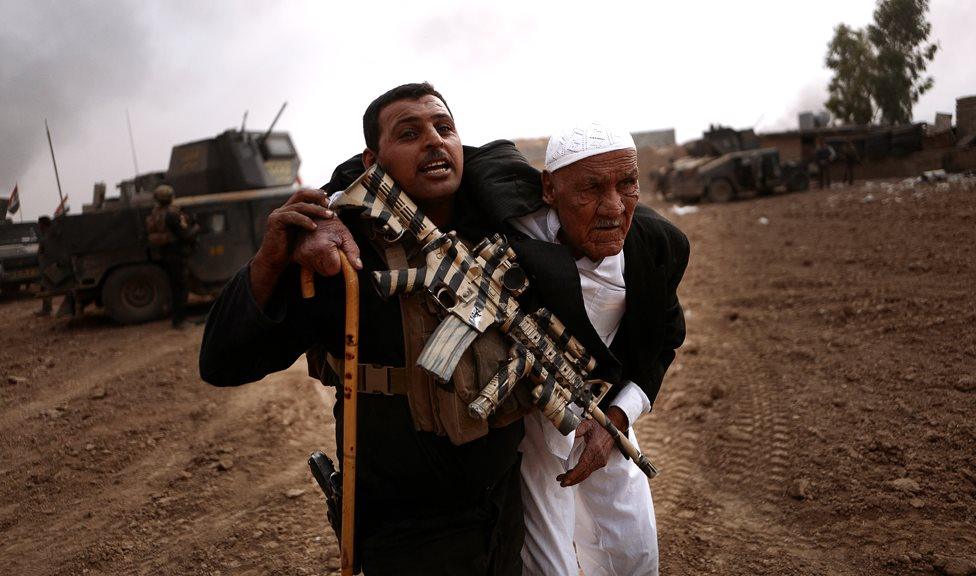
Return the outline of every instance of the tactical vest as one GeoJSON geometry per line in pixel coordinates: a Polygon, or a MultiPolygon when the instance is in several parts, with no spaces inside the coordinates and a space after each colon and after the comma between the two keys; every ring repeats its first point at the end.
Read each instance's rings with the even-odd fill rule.
{"type": "Polygon", "coordinates": [[[171,205],[165,207],[156,205],[146,220],[146,225],[149,245],[153,247],[159,248],[176,243],[177,239],[175,235],[166,223],[167,214],[172,212],[179,215],[179,210],[175,207],[171,205]]]}
{"type": "MultiPolygon", "coordinates": [[[[463,355],[449,382],[442,382],[417,365],[417,360],[426,342],[442,320],[444,312],[425,289],[399,297],[404,340],[405,368],[359,365],[359,391],[369,393],[402,394],[406,396],[416,430],[447,436],[453,444],[460,445],[484,436],[491,427],[500,428],[513,423],[529,411],[531,403],[528,393],[519,389],[503,402],[487,422],[469,416],[468,406],[506,361],[510,344],[496,326],[477,337],[463,355]]],[[[341,363],[318,347],[308,350],[307,356],[310,375],[329,385],[342,381],[335,375],[343,373],[341,363]]],[[[423,254],[417,249],[408,258],[401,244],[385,244],[379,239],[373,243],[391,270],[423,265],[423,254]]]]}

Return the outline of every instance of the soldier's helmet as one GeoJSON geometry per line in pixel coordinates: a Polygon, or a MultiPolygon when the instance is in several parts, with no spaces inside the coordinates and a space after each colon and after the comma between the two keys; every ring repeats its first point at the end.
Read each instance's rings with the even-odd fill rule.
{"type": "Polygon", "coordinates": [[[161,204],[168,204],[172,202],[174,198],[174,191],[172,187],[165,184],[161,184],[154,189],[153,196],[156,201],[161,204]]]}

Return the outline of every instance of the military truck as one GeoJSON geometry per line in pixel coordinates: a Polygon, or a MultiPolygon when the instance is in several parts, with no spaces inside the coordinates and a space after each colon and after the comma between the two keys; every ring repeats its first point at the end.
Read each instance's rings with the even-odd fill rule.
{"type": "Polygon", "coordinates": [[[165,317],[171,312],[172,300],[166,274],[151,252],[144,223],[154,204],[152,193],[157,184],[165,183],[175,188],[175,203],[201,227],[188,263],[190,292],[201,295],[215,294],[256,251],[262,241],[267,216],[295,191],[300,161],[288,132],[228,130],[214,138],[174,146],[167,171],[146,173],[118,184],[118,198],[105,198],[105,184],[96,184],[92,204],[84,206],[81,214],[56,217],[43,240],[42,279],[46,294],[73,294],[78,314],[87,303],[102,306],[110,317],[125,325],[165,317]]]}
{"type": "Polygon", "coordinates": [[[0,292],[11,292],[23,288],[39,280],[38,255],[38,232],[36,222],[15,223],[5,220],[0,220],[0,292]]]}
{"type": "Polygon", "coordinates": [[[675,160],[668,175],[665,190],[665,198],[671,201],[692,203],[704,200],[717,203],[728,202],[748,193],[766,195],[782,189],[790,192],[809,189],[809,177],[804,166],[790,162],[781,162],[777,148],[761,148],[757,137],[751,129],[738,131],[727,127],[711,127],[702,138],[684,145],[690,156],[675,160]]]}

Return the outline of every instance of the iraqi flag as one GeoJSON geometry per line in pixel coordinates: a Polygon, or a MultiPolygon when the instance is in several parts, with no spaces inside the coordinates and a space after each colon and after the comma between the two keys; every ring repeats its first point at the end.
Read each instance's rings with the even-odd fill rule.
{"type": "Polygon", "coordinates": [[[15,185],[15,187],[10,195],[8,199],[8,203],[7,212],[10,214],[14,214],[19,210],[20,206],[19,196],[18,185],[15,185]]]}

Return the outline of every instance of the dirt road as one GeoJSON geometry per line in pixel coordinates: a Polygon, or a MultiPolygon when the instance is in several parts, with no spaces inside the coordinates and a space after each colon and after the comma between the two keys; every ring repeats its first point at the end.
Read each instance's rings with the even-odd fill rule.
{"type": "MultiPolygon", "coordinates": [[[[690,236],[694,255],[680,293],[687,312],[689,338],[668,376],[655,410],[638,425],[642,445],[664,472],[653,483],[661,541],[662,574],[835,574],[976,573],[976,295],[976,187],[874,185],[753,200],[679,215],[659,207],[690,236]]],[[[200,382],[195,366],[202,327],[172,332],[164,322],[122,329],[98,314],[73,323],[32,317],[35,301],[11,299],[0,302],[0,572],[14,574],[330,574],[338,567],[335,540],[324,519],[324,503],[303,463],[313,448],[335,449],[325,390],[306,377],[301,363],[262,382],[235,389],[216,389],[200,382]]]]}

